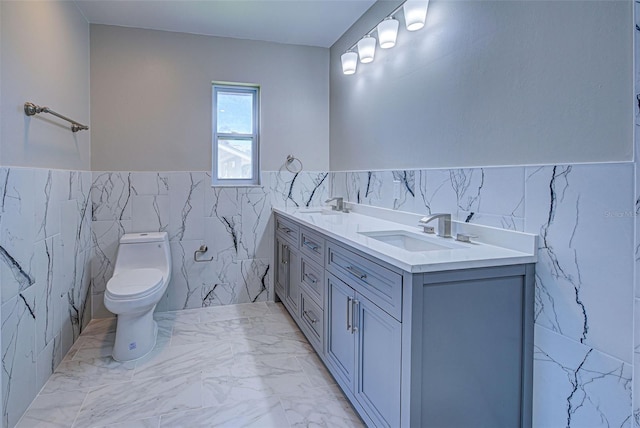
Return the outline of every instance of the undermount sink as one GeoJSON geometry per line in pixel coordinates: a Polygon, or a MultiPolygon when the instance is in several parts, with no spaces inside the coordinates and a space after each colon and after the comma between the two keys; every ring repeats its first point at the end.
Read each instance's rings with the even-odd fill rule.
{"type": "Polygon", "coordinates": [[[399,230],[393,231],[385,231],[357,232],[360,234],[366,236],[384,243],[407,251],[414,252],[437,251],[467,248],[466,246],[452,242],[443,238],[429,237],[407,231],[399,230]]]}
{"type": "Polygon", "coordinates": [[[297,212],[301,214],[311,214],[332,215],[337,215],[341,213],[340,211],[332,210],[329,208],[305,208],[303,209],[298,209],[297,212]]]}

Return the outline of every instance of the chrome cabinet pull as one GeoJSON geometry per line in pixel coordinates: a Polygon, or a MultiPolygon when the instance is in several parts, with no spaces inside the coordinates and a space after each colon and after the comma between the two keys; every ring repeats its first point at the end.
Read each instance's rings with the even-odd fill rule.
{"type": "Polygon", "coordinates": [[[357,299],[353,299],[351,303],[352,303],[352,333],[354,333],[358,332],[358,327],[356,324],[356,320],[358,319],[359,309],[359,302],[357,299]]]}
{"type": "Polygon", "coordinates": [[[282,248],[282,256],[281,263],[283,264],[287,264],[288,262],[288,260],[284,260],[286,259],[284,257],[286,252],[288,254],[289,247],[286,245],[285,244],[282,248]]]}
{"type": "Polygon", "coordinates": [[[350,313],[352,305],[351,302],[352,301],[351,297],[348,296],[347,299],[347,312],[346,316],[347,330],[348,331],[352,332],[350,321],[351,321],[351,315],[350,313]]]}
{"type": "Polygon", "coordinates": [[[316,316],[310,311],[305,311],[307,310],[303,311],[303,314],[311,324],[316,324],[318,321],[318,319],[314,317],[316,316]]]}
{"type": "Polygon", "coordinates": [[[293,231],[292,230],[288,228],[283,226],[279,226],[279,230],[281,230],[288,234],[289,234],[293,231]]]}
{"type": "Polygon", "coordinates": [[[304,277],[308,279],[311,283],[315,284],[319,281],[314,276],[310,274],[304,273],[304,277]]]}
{"type": "Polygon", "coordinates": [[[303,245],[307,246],[309,248],[313,251],[317,252],[320,247],[318,245],[311,241],[304,240],[303,243],[303,245]]]}
{"type": "Polygon", "coordinates": [[[366,279],[367,277],[367,275],[361,272],[357,269],[352,266],[347,266],[345,269],[355,276],[362,280],[366,279]]]}

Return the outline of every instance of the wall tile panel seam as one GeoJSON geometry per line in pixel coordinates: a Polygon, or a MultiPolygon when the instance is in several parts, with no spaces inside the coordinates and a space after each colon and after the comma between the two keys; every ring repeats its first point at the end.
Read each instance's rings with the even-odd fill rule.
{"type": "Polygon", "coordinates": [[[537,328],[546,330],[546,331],[575,344],[586,348],[594,350],[603,355],[622,364],[633,366],[633,362],[629,362],[619,358],[606,351],[603,350],[596,346],[591,345],[583,343],[571,337],[565,335],[538,323],[534,323],[537,328]]]}
{"type": "Polygon", "coordinates": [[[548,163],[520,164],[490,165],[476,165],[462,166],[458,165],[438,167],[414,168],[416,167],[406,168],[401,167],[393,168],[371,169],[337,170],[329,169],[328,172],[333,173],[362,173],[372,171],[381,172],[404,171],[428,171],[470,169],[490,169],[513,168],[542,167],[572,165],[605,165],[628,164],[636,164],[633,160],[626,161],[614,161],[592,162],[570,162],[548,163]]]}

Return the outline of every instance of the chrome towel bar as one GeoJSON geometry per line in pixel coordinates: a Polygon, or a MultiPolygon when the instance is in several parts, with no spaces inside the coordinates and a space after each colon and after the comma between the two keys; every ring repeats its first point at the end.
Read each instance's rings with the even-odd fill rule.
{"type": "Polygon", "coordinates": [[[47,107],[42,107],[29,102],[25,102],[24,107],[24,111],[27,116],[32,116],[36,114],[42,113],[46,113],[51,114],[59,118],[71,123],[71,129],[74,133],[81,130],[88,130],[89,127],[81,124],[73,120],[54,111],[47,107]]]}

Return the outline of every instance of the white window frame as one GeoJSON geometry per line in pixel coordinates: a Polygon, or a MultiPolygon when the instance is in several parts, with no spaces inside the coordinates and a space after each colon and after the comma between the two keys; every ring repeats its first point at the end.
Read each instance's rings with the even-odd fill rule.
{"type": "Polygon", "coordinates": [[[212,87],[212,129],[213,133],[212,142],[212,186],[233,186],[237,187],[246,186],[256,186],[260,185],[260,170],[259,137],[260,122],[259,120],[260,90],[259,86],[255,85],[237,83],[217,82],[213,82],[212,87]],[[253,133],[249,134],[231,133],[218,133],[217,128],[218,104],[218,92],[245,94],[249,94],[253,96],[253,133]],[[218,140],[225,139],[246,139],[252,141],[252,178],[246,179],[224,179],[218,178],[218,140]]]}

